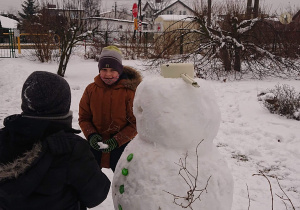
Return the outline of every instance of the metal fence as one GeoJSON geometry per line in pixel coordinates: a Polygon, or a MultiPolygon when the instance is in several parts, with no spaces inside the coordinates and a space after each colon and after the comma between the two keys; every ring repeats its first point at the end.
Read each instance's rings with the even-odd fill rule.
{"type": "Polygon", "coordinates": [[[14,35],[14,31],[12,29],[4,28],[0,28],[0,58],[13,58],[16,56],[15,52],[16,44],[14,35]]]}
{"type": "MultiPolygon", "coordinates": [[[[176,33],[170,34],[165,34],[161,32],[145,31],[140,32],[136,31],[98,31],[94,36],[86,39],[83,43],[78,43],[84,46],[84,54],[88,59],[100,53],[103,47],[110,45],[116,45],[123,49],[125,57],[130,58],[134,56],[143,58],[144,57],[151,57],[156,55],[168,46],[170,49],[165,51],[165,54],[170,54],[170,55],[187,53],[195,51],[195,48],[199,47],[199,43],[195,42],[200,38],[193,35],[185,36],[178,39],[177,38],[180,34],[176,33]]],[[[25,36],[21,36],[21,44],[17,45],[13,30],[0,28],[0,58],[9,57],[16,57],[29,56],[34,57],[35,53],[35,47],[31,40],[25,36]],[[16,49],[19,52],[15,52],[16,49]]],[[[277,35],[281,39],[271,40],[274,46],[271,52],[277,54],[286,54],[292,57],[296,55],[300,56],[300,31],[294,31],[292,32],[278,33],[277,35]]],[[[59,54],[59,49],[57,49],[58,52],[55,54],[59,54]]]]}

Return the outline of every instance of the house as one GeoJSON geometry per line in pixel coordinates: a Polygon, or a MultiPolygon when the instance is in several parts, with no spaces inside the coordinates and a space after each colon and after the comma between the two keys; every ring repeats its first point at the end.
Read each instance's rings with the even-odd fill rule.
{"type": "Polygon", "coordinates": [[[192,20],[191,16],[185,15],[160,15],[155,19],[154,24],[154,31],[159,32],[169,31],[172,30],[180,28],[186,28],[187,26],[192,20]]]}
{"type": "Polygon", "coordinates": [[[0,16],[0,20],[2,28],[9,28],[14,29],[12,28],[17,28],[18,23],[19,22],[15,20],[7,17],[5,17],[1,15],[0,16]]]}
{"type": "MultiPolygon", "coordinates": [[[[98,30],[105,31],[133,31],[134,29],[134,21],[132,20],[117,19],[113,18],[99,17],[89,17],[84,19],[89,22],[89,29],[95,28],[98,27],[98,30]]],[[[146,22],[142,22],[142,26],[144,27],[148,24],[146,22]]]]}
{"type": "Polygon", "coordinates": [[[17,29],[18,21],[15,20],[4,16],[0,15],[0,43],[8,43],[10,38],[10,36],[8,34],[12,29],[16,36],[16,34],[19,33],[17,29]]]}
{"type": "Polygon", "coordinates": [[[159,16],[160,15],[194,15],[194,10],[192,9],[180,0],[177,0],[161,10],[154,13],[154,16],[155,18],[159,16]]]}
{"type": "MultiPolygon", "coordinates": [[[[125,39],[128,34],[129,37],[131,33],[132,35],[134,31],[134,21],[132,20],[117,19],[113,18],[99,17],[89,17],[84,19],[88,22],[88,30],[92,30],[93,28],[97,28],[98,34],[102,35],[103,39],[110,39],[107,41],[111,42],[112,41],[116,41],[125,39]]],[[[142,22],[142,27],[144,28],[148,27],[146,22],[142,22]]]]}
{"type": "Polygon", "coordinates": [[[132,14],[127,13],[127,11],[125,10],[120,11],[114,10],[110,10],[112,11],[108,11],[100,13],[99,16],[100,17],[110,18],[115,19],[132,20],[133,20],[133,18],[132,14]]]}
{"type": "Polygon", "coordinates": [[[298,23],[300,24],[300,10],[293,16],[292,20],[293,22],[298,23]]]}
{"type": "Polygon", "coordinates": [[[160,49],[166,49],[166,46],[172,46],[168,53],[169,55],[174,54],[180,54],[193,51],[198,45],[198,39],[196,34],[188,34],[182,37],[181,36],[186,29],[195,29],[200,28],[196,22],[193,22],[193,17],[186,15],[160,15],[155,19],[154,24],[156,31],[154,38],[160,49]],[[176,30],[180,28],[182,30],[176,30]],[[163,31],[165,33],[159,33],[163,31]]]}
{"type": "Polygon", "coordinates": [[[167,5],[163,5],[163,3],[162,2],[158,3],[151,3],[147,2],[143,8],[144,16],[142,17],[144,17],[143,21],[147,22],[150,30],[155,30],[154,27],[154,20],[160,15],[184,15],[193,16],[194,14],[194,10],[180,0],[176,0],[167,5]]]}
{"type": "Polygon", "coordinates": [[[63,8],[57,8],[56,5],[54,5],[48,4],[47,7],[43,8],[44,9],[49,12],[49,15],[52,16],[61,15],[65,17],[67,17],[68,21],[73,20],[80,19],[84,17],[85,13],[86,12],[82,9],[63,8]]]}

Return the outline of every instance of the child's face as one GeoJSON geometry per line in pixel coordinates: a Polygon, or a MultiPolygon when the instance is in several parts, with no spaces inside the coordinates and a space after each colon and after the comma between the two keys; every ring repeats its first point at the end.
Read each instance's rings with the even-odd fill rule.
{"type": "Polygon", "coordinates": [[[118,71],[114,70],[116,69],[110,68],[102,68],[100,71],[100,76],[103,81],[107,84],[110,85],[114,83],[119,79],[119,75],[118,71]]]}

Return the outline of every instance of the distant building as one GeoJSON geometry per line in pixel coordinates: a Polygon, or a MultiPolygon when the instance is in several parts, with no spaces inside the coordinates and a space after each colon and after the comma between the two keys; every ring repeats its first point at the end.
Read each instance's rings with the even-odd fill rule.
{"type": "Polygon", "coordinates": [[[67,19],[72,20],[81,19],[83,16],[84,18],[85,13],[83,9],[64,8],[57,8],[56,5],[48,4],[44,9],[48,11],[50,15],[64,15],[62,16],[69,18],[67,19]]]}
{"type": "MultiPolygon", "coordinates": [[[[133,31],[134,29],[134,21],[132,20],[119,19],[103,17],[89,17],[85,19],[88,23],[89,27],[89,29],[98,28],[98,30],[103,31],[133,31]]],[[[142,22],[142,26],[144,26],[144,28],[147,24],[146,22],[142,22]]]]}
{"type": "Polygon", "coordinates": [[[156,9],[155,5],[152,4],[148,2],[145,5],[143,9],[144,14],[143,18],[144,17],[143,21],[147,22],[149,27],[149,30],[156,30],[156,28],[154,26],[154,22],[157,17],[161,15],[182,15],[193,16],[194,14],[194,10],[180,0],[177,0],[172,2],[168,5],[159,10],[156,9]]]}
{"type": "Polygon", "coordinates": [[[18,20],[17,22],[16,20],[0,15],[0,43],[9,43],[10,36],[6,34],[10,32],[9,31],[11,28],[13,31],[17,31],[18,20]]]}
{"type": "Polygon", "coordinates": [[[19,22],[15,20],[7,17],[5,17],[1,15],[0,16],[0,21],[3,29],[4,28],[9,28],[14,29],[12,28],[17,28],[18,23],[19,22]]]}
{"type": "Polygon", "coordinates": [[[128,12],[124,10],[122,11],[110,10],[112,11],[108,11],[100,13],[98,16],[101,17],[116,19],[131,20],[133,20],[133,18],[132,14],[126,13],[128,12]]]}

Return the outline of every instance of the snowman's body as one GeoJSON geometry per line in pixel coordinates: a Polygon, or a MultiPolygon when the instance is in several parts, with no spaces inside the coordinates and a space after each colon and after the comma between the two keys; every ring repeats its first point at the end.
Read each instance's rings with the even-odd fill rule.
{"type": "Polygon", "coordinates": [[[175,210],[184,209],[179,205],[186,206],[190,204],[194,210],[227,210],[231,209],[233,190],[233,180],[226,163],[213,143],[215,137],[219,128],[220,120],[220,113],[213,93],[206,81],[198,80],[199,88],[195,88],[180,79],[168,79],[160,77],[148,77],[139,86],[136,93],[133,110],[137,120],[137,128],[138,134],[126,148],[119,161],[115,172],[112,186],[113,198],[115,209],[130,210],[175,210]],[[189,191],[194,188],[194,199],[186,200],[189,191]],[[127,168],[128,174],[122,175],[122,170],[127,168]],[[127,157],[133,153],[133,158],[127,161],[127,157]],[[186,165],[186,171],[179,169],[186,165]],[[199,199],[196,199],[201,191],[203,191],[199,199]]]}

